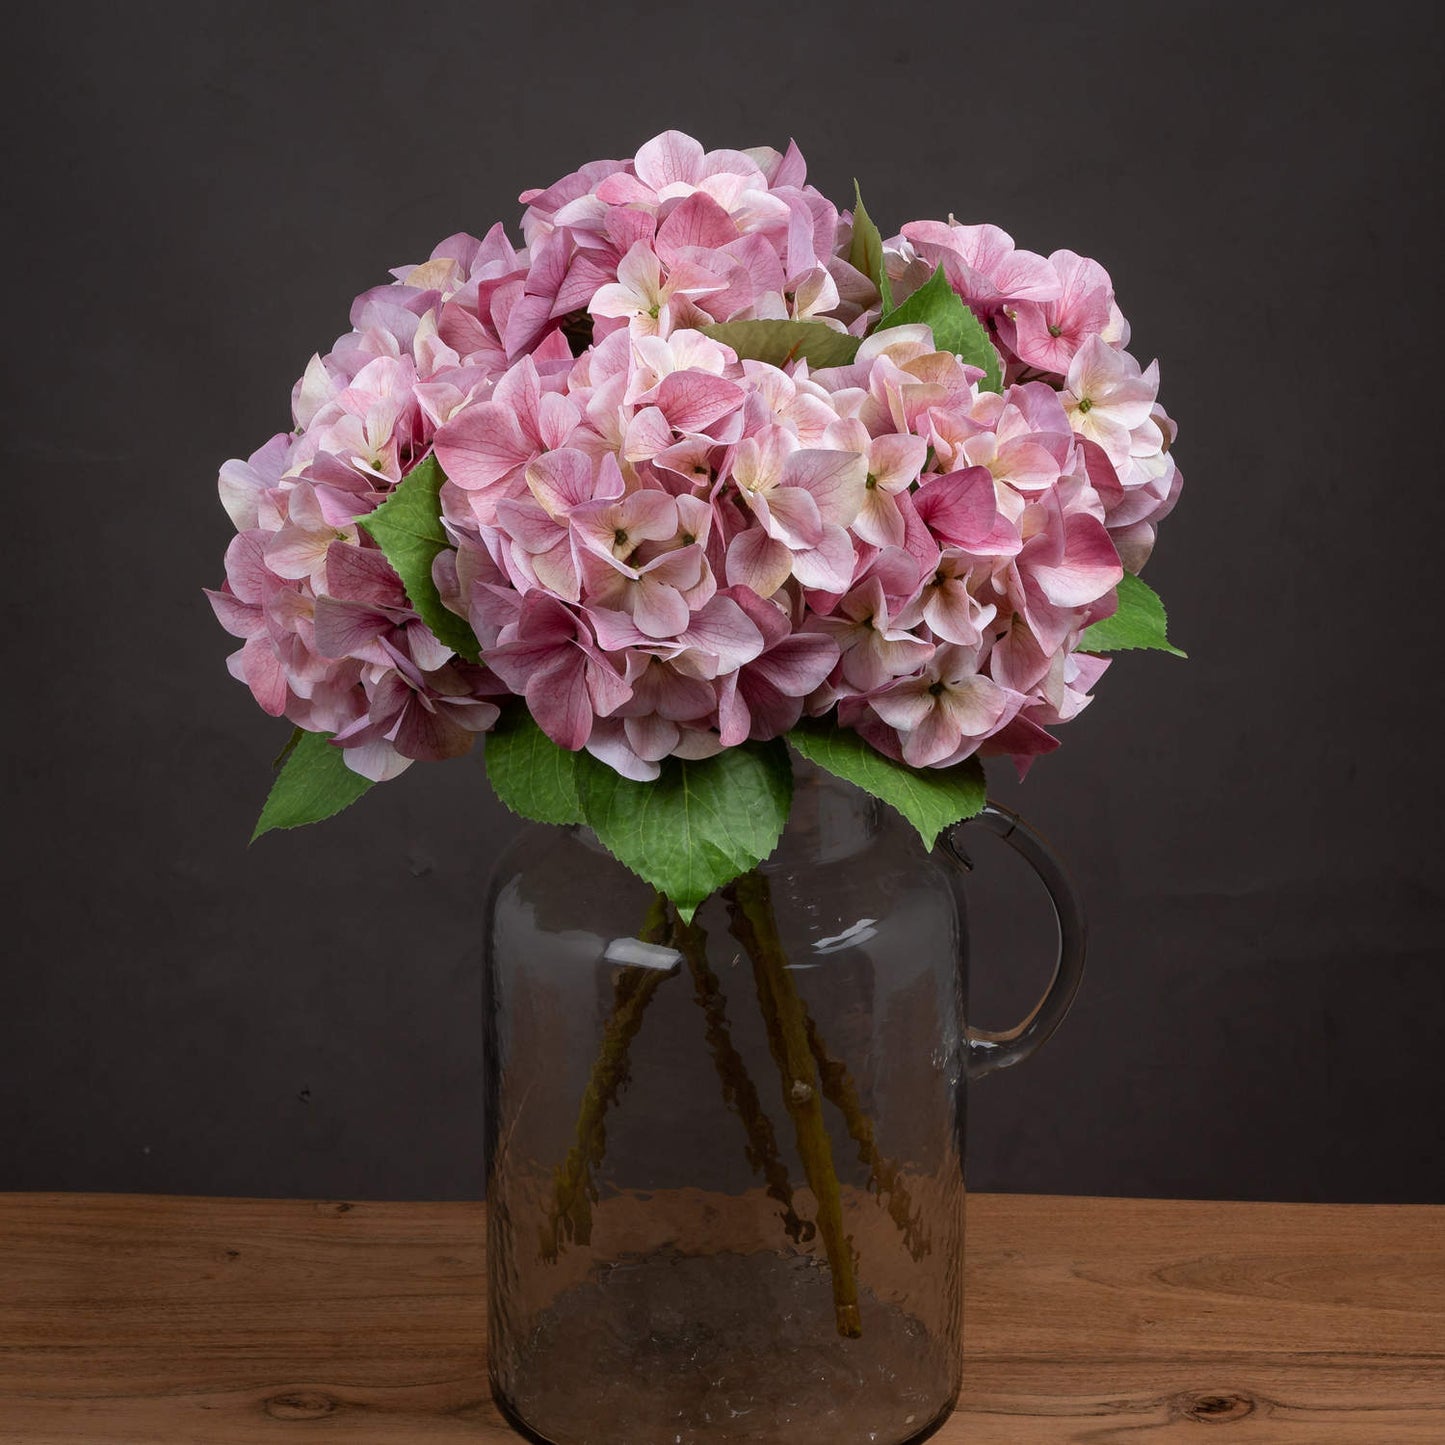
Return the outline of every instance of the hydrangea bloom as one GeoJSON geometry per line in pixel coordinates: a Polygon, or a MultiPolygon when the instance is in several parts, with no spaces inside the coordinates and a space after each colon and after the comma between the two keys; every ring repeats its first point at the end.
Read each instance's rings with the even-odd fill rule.
{"type": "Polygon", "coordinates": [[[351,769],[373,780],[465,751],[515,695],[560,746],[590,751],[629,778],[654,778],[664,757],[698,758],[830,712],[885,754],[917,767],[946,767],[974,754],[1010,754],[1021,768],[1058,744],[1049,729],[1078,713],[1107,662],[1078,649],[1085,628],[1111,613],[1122,574],[1140,570],[1179,491],[1171,422],[1157,402],[1157,366],[1139,367],[1105,270],[1068,250],[1036,256],[994,226],[916,220],[883,247],[895,304],[941,271],[984,326],[1004,363],[1003,393],[980,390],[981,370],[938,348],[927,325],[879,328],[879,285],[849,262],[853,220],[808,184],[798,150],[713,150],[673,131],[646,143],[631,162],[594,162],[542,190],[525,191],[521,249],[496,225],[481,240],[458,234],[355,301],[349,333],[309,365],[292,393],[295,428],[221,470],[220,495],[236,528],[221,590],[209,594],[222,625],[244,642],[228,663],[266,711],[333,737],[351,769]],[[440,501],[450,545],[433,568],[441,597],[476,633],[483,661],[469,663],[427,629],[379,547],[358,524],[429,454],[446,473],[440,501]],[[849,364],[822,369],[743,358],[705,327],[754,319],[808,321],[862,340],[849,364]]]}

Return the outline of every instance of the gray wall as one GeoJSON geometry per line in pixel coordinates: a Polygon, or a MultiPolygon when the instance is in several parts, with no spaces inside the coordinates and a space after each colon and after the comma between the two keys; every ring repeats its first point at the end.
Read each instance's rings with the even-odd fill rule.
{"type": "MultiPolygon", "coordinates": [[[[425,5],[38,6],[8,42],[6,493],[8,957],[0,983],[0,1188],[455,1198],[480,1192],[479,911],[490,860],[511,832],[474,759],[416,768],[325,828],[245,844],[286,726],[263,716],[222,666],[228,645],[198,591],[217,580],[229,528],[212,486],[217,465],[286,425],[290,381],[344,327],[348,298],[453,230],[516,216],[515,193],[676,124],[714,145],[799,141],[823,190],[846,197],[855,173],[883,224],[948,211],[1004,224],[1031,249],[1066,245],[1101,258],[1114,274],[1142,357],[1160,356],[1187,486],[1151,571],[1192,661],[1127,655],[1025,786],[996,783],[1071,859],[1094,918],[1090,975],[1072,1020],[1035,1063],[979,1087],[972,1106],[971,1182],[992,1189],[1345,1200],[1445,1200],[1441,818],[1439,232],[1430,219],[1441,42],[1432,7],[1189,3],[1013,6],[425,5]]],[[[1013,941],[1004,920],[1021,884],[1002,857],[982,877],[981,1004],[1000,1023],[1034,985],[1046,939],[1033,922],[1013,941]]]]}

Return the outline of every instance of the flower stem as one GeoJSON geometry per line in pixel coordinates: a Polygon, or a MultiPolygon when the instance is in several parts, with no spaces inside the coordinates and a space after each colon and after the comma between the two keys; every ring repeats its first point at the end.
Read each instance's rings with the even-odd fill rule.
{"type": "Polygon", "coordinates": [[[863,1107],[857,1087],[845,1064],[830,1056],[811,1017],[804,1017],[808,1043],[818,1067],[822,1092],[825,1099],[842,1113],[849,1134],[858,1147],[858,1158],[869,1170],[869,1183],[887,1203],[888,1213],[902,1234],[905,1246],[916,1261],[931,1253],[931,1241],[924,1231],[921,1218],[915,1212],[898,1164],[878,1151],[874,1126],[863,1107]]]}
{"type": "Polygon", "coordinates": [[[844,1235],[839,1184],[823,1112],[817,1069],[807,1035],[804,1009],[792,978],[776,924],[768,883],[755,869],[739,877],[727,890],[731,903],[731,930],[749,954],[772,1052],[782,1077],[784,1100],[793,1121],[799,1153],[809,1186],[817,1202],[817,1228],[822,1237],[830,1268],[838,1334],[856,1339],[862,1332],[851,1240],[844,1235]]]}
{"type": "MultiPolygon", "coordinates": [[[[660,984],[672,974],[666,971],[633,967],[620,972],[615,983],[613,1004],[580,1106],[573,1143],[563,1164],[554,1171],[555,1191],[550,1215],[540,1230],[541,1257],[552,1263],[558,1258],[564,1239],[587,1245],[591,1236],[591,1204],[598,1196],[591,1172],[601,1165],[606,1147],[605,1115],[630,1078],[629,1051],[647,1005],[660,984]]],[[[668,934],[668,908],[666,896],[659,892],[652,902],[638,936],[641,942],[658,943],[668,934]]]]}
{"type": "Polygon", "coordinates": [[[747,1137],[746,1156],[750,1164],[767,1182],[767,1194],[782,1204],[782,1218],[787,1235],[796,1242],[805,1243],[814,1237],[815,1226],[797,1214],[787,1169],[781,1157],[773,1125],[765,1111],[745,1062],[732,1042],[722,987],[706,956],[706,932],[695,923],[684,923],[679,916],[673,924],[673,944],[683,953],[693,979],[696,998],[704,1013],[707,1038],[727,1105],[735,1109],[743,1123],[747,1137]]]}

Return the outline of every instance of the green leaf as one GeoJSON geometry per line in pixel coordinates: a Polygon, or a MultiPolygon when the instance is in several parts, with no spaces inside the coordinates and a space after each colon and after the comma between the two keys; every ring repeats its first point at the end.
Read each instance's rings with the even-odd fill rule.
{"type": "Polygon", "coordinates": [[[700,761],[665,758],[658,779],[644,783],[626,779],[587,753],[578,754],[577,779],[586,822],[616,859],[670,898],[687,923],[707,897],[773,852],[787,818],[792,794],[791,766],[785,745],[779,740],[766,743],[746,743],[700,761]]]}
{"type": "Polygon", "coordinates": [[[941,264],[929,280],[894,309],[886,310],[876,327],[876,331],[907,324],[927,324],[932,330],[937,348],[958,355],[968,364],[982,368],[986,374],[980,384],[982,391],[1002,392],[1002,365],[986,330],[949,284],[941,264]]]}
{"type": "Polygon", "coordinates": [[[703,333],[732,348],[740,359],[758,360],[780,367],[793,360],[806,359],[812,369],[844,366],[852,362],[861,343],[859,338],[835,330],[821,323],[785,320],[746,320],[708,325],[701,328],[703,333]]]}
{"type": "Polygon", "coordinates": [[[1136,576],[1126,573],[1118,586],[1118,607],[1113,616],[1095,623],[1085,631],[1079,644],[1080,650],[1095,653],[1134,649],[1160,650],[1182,658],[1188,655],[1167,640],[1167,617],[1162,601],[1151,588],[1136,576]]]}
{"type": "Polygon", "coordinates": [[[976,757],[946,769],[915,769],[884,756],[855,732],[826,719],[804,719],[788,735],[788,740],[805,758],[838,777],[852,783],[895,809],[916,829],[927,850],[932,848],[941,830],[978,813],[986,803],[986,782],[983,767],[976,757]]]}
{"type": "Polygon", "coordinates": [[[437,638],[467,660],[477,662],[480,656],[479,643],[467,622],[445,607],[432,577],[432,564],[439,553],[452,546],[440,522],[441,510],[439,492],[447,477],[433,455],[426,458],[408,473],[378,509],[356,520],[377,542],[402,581],[409,602],[437,638]]]}
{"type": "Polygon", "coordinates": [[[350,770],[345,764],[342,749],[332,745],[327,733],[303,732],[290,749],[268,796],[251,838],[252,843],[271,830],[292,828],[323,820],[345,809],[372,786],[371,781],[350,770]]]}
{"type": "Polygon", "coordinates": [[[552,824],[576,824],[584,821],[576,781],[577,754],[560,747],[540,728],[523,705],[515,705],[505,709],[496,726],[486,736],[484,757],[489,782],[500,801],[512,812],[534,821],[552,824]]]}
{"type": "Polygon", "coordinates": [[[882,298],[882,312],[885,314],[893,309],[891,286],[884,267],[883,241],[881,233],[864,206],[859,185],[855,177],[855,202],[852,240],[848,263],[874,281],[882,298]]]}

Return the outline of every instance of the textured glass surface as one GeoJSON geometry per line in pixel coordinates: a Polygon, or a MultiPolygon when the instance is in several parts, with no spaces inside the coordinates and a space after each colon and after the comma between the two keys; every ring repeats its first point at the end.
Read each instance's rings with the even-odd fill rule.
{"type": "Polygon", "coordinates": [[[491,1363],[494,1391],[513,1419],[555,1445],[789,1441],[789,1445],[894,1445],[918,1436],[949,1410],[960,1386],[964,1188],[965,975],[960,872],[940,855],[929,857],[908,825],[848,785],[801,767],[792,819],[777,852],[763,867],[792,988],[803,1009],[857,1291],[858,1337],[841,1335],[833,1277],[785,1091],[798,1089],[769,1039],[757,970],[723,897],[708,900],[684,946],[678,928],[659,929],[653,890],[611,860],[583,829],[529,828],[498,864],[488,918],[488,1166],[491,1363]],[[596,1061],[621,1057],[599,1087],[596,1061]]]}

